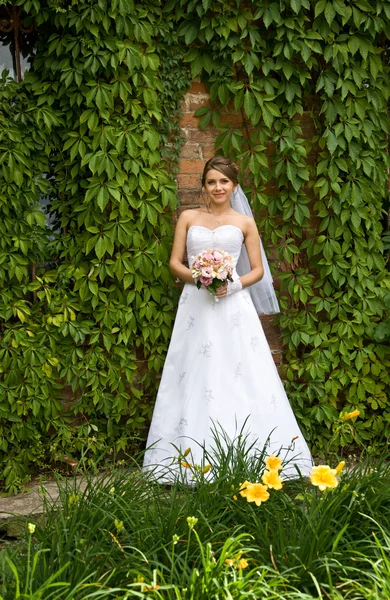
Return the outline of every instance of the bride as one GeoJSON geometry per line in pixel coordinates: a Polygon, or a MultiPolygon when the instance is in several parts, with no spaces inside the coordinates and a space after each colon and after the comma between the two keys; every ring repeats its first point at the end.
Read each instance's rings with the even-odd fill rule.
{"type": "Polygon", "coordinates": [[[243,428],[260,450],[267,443],[269,452],[278,453],[282,449],[291,448],[287,455],[290,465],[297,465],[304,476],[310,472],[312,463],[310,452],[299,429],[276,368],[257,313],[273,314],[279,310],[272,284],[272,279],[249,204],[238,183],[238,167],[227,158],[216,155],[205,164],[202,179],[202,190],[207,195],[208,207],[184,211],[177,222],[170,263],[171,273],[185,283],[180,299],[174,327],[157,397],[145,452],[144,468],[154,467],[166,481],[168,471],[164,472],[178,452],[190,446],[194,464],[201,464],[203,453],[202,444],[209,450],[213,445],[213,428],[216,424],[224,430],[232,441],[243,428]],[[217,300],[205,287],[197,288],[189,268],[183,262],[186,250],[190,267],[195,255],[206,249],[224,250],[231,256],[236,267],[231,281],[217,289],[217,300]]]}

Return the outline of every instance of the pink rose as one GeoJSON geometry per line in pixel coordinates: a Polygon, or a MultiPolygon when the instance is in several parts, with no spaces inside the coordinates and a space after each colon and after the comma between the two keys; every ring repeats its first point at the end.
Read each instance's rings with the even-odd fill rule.
{"type": "Polygon", "coordinates": [[[207,266],[202,268],[201,271],[202,276],[206,278],[210,278],[212,279],[213,274],[213,270],[211,266],[207,266]]]}
{"type": "Polygon", "coordinates": [[[217,250],[215,250],[214,253],[214,261],[221,261],[223,257],[223,255],[217,250]]]}
{"type": "Polygon", "coordinates": [[[228,272],[226,269],[222,268],[221,267],[218,271],[218,276],[217,274],[218,279],[223,280],[227,278],[228,272]]]}
{"type": "Polygon", "coordinates": [[[200,280],[201,283],[207,287],[208,286],[213,282],[213,278],[209,278],[201,276],[199,280],[200,280]]]}

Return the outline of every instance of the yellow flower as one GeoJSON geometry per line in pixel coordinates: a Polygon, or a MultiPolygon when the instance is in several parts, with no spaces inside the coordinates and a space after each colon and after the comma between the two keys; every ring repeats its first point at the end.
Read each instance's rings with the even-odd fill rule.
{"type": "Polygon", "coordinates": [[[341,461],[337,466],[335,470],[336,470],[336,474],[339,475],[343,469],[345,465],[345,461],[341,461]]]}
{"type": "Polygon", "coordinates": [[[278,457],[273,454],[269,456],[265,459],[266,468],[271,471],[274,470],[281,470],[282,468],[282,460],[278,457]]]}
{"type": "Polygon", "coordinates": [[[73,505],[71,504],[76,503],[80,500],[80,496],[76,494],[71,494],[68,499],[69,505],[73,505]]]}
{"type": "Polygon", "coordinates": [[[30,523],[30,521],[27,525],[27,528],[30,535],[34,534],[36,528],[36,524],[30,523]]]}
{"type": "Polygon", "coordinates": [[[248,562],[245,558],[241,558],[243,559],[240,559],[236,566],[237,569],[244,569],[248,567],[248,562]]]}
{"type": "Polygon", "coordinates": [[[334,488],[338,486],[338,481],[336,477],[337,473],[336,469],[332,469],[327,465],[321,465],[317,466],[314,466],[312,472],[310,476],[310,480],[313,485],[318,486],[321,491],[323,491],[328,488],[334,488]]]}
{"type": "Polygon", "coordinates": [[[211,465],[209,464],[207,465],[203,468],[203,474],[205,474],[210,471],[211,467],[211,465]]]}
{"type": "Polygon", "coordinates": [[[187,463],[189,462],[182,461],[181,464],[183,467],[188,468],[192,468],[193,464],[192,466],[192,463],[187,463]]]}
{"type": "Polygon", "coordinates": [[[115,527],[118,533],[124,528],[124,526],[123,522],[116,519],[115,518],[114,523],[115,527]]]}
{"type": "Polygon", "coordinates": [[[265,470],[263,475],[262,478],[262,482],[267,486],[276,490],[278,490],[282,489],[283,483],[283,481],[279,475],[277,470],[265,470]]]}
{"type": "Polygon", "coordinates": [[[191,449],[192,448],[187,448],[184,452],[183,456],[185,457],[188,456],[189,453],[190,455],[191,449]]]}
{"type": "Polygon", "coordinates": [[[254,483],[249,486],[246,491],[246,498],[248,502],[255,502],[258,507],[262,502],[266,502],[269,498],[269,494],[267,490],[267,486],[263,485],[260,483],[254,483]]]}
{"type": "Polygon", "coordinates": [[[359,416],[360,415],[360,411],[359,410],[355,410],[351,412],[341,416],[342,421],[346,421],[354,418],[359,416]]]}
{"type": "Polygon", "coordinates": [[[242,485],[240,482],[239,486],[240,484],[239,492],[242,497],[247,497],[248,487],[252,485],[249,481],[245,481],[242,485]]]}
{"type": "Polygon", "coordinates": [[[194,517],[187,517],[187,523],[190,529],[192,530],[194,528],[198,521],[198,518],[194,517]]]}
{"type": "Polygon", "coordinates": [[[233,495],[233,499],[236,501],[238,499],[236,495],[233,495]]]}
{"type": "Polygon", "coordinates": [[[233,559],[226,559],[225,562],[225,564],[228,564],[229,566],[233,566],[235,562],[235,560],[233,559]]]}
{"type": "MultiPolygon", "coordinates": [[[[149,592],[154,592],[155,590],[159,590],[160,588],[159,584],[155,583],[157,584],[152,584],[152,586],[144,586],[145,590],[149,592]]],[[[144,591],[143,589],[142,591],[144,591]]]]}

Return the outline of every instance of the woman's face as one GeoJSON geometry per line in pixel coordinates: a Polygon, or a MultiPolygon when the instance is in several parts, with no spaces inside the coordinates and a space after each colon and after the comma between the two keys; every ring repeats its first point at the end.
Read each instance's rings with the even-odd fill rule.
{"type": "Polygon", "coordinates": [[[236,186],[227,176],[215,169],[212,169],[207,172],[205,180],[204,190],[209,196],[216,204],[222,204],[230,200],[230,197],[233,191],[236,186]]]}

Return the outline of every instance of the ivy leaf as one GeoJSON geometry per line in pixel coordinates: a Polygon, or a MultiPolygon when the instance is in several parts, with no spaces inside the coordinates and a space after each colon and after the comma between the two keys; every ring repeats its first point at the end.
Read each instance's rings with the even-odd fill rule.
{"type": "Polygon", "coordinates": [[[330,153],[333,154],[338,146],[338,142],[337,138],[331,130],[327,131],[326,139],[326,143],[330,153]]]}
{"type": "Polygon", "coordinates": [[[336,12],[332,2],[328,2],[326,3],[325,12],[325,16],[327,23],[331,26],[334,19],[336,15],[336,12]]]}

